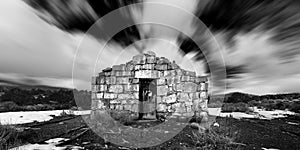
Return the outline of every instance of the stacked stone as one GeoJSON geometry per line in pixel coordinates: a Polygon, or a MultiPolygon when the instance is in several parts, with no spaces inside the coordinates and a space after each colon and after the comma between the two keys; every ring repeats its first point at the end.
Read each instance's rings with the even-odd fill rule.
{"type": "Polygon", "coordinates": [[[157,80],[158,85],[157,90],[158,94],[157,101],[157,111],[163,113],[170,113],[174,115],[183,116],[193,116],[195,112],[206,111],[207,101],[207,90],[208,86],[207,81],[207,77],[196,77],[195,72],[192,72],[181,69],[177,69],[173,74],[172,71],[167,75],[157,80]]]}
{"type": "Polygon", "coordinates": [[[207,77],[202,77],[196,76],[196,73],[182,69],[174,62],[170,62],[166,57],[156,57],[155,53],[148,51],[146,53],[134,56],[133,59],[125,64],[111,66],[113,68],[106,68],[96,77],[92,78],[92,110],[102,109],[129,110],[134,112],[138,112],[139,94],[139,79],[147,78],[148,79],[157,79],[157,104],[156,108],[158,113],[171,113],[179,115],[190,116],[197,112],[205,111],[207,104],[207,87],[208,89],[207,77]]]}
{"type": "Polygon", "coordinates": [[[93,100],[92,107],[93,110],[100,109],[104,109],[127,110],[133,110],[137,111],[138,107],[138,101],[139,97],[138,93],[139,89],[139,79],[134,78],[134,72],[132,72],[132,65],[130,62],[126,64],[116,65],[112,66],[112,68],[107,68],[102,71],[97,77],[93,77],[93,81],[92,88],[92,95],[93,93],[92,100],[93,100]]]}

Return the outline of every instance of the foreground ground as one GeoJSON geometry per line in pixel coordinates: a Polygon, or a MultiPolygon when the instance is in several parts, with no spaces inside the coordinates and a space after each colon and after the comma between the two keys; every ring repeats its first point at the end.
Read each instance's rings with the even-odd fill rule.
{"type": "MultiPolygon", "coordinates": [[[[159,145],[149,148],[144,149],[183,149],[190,148],[213,149],[252,149],[273,148],[285,150],[293,149],[295,150],[300,149],[300,116],[289,116],[291,117],[270,120],[248,119],[218,118],[216,120],[220,126],[218,127],[212,127],[211,133],[204,133],[198,134],[198,130],[189,125],[186,126],[181,132],[171,139],[159,145]]],[[[46,139],[61,138],[71,139],[70,141],[62,142],[57,146],[75,145],[85,149],[127,149],[126,147],[113,144],[100,137],[91,130],[88,127],[82,117],[68,116],[61,117],[42,123],[32,123],[15,126],[19,131],[17,139],[20,145],[31,143],[45,144],[46,139]]],[[[130,125],[134,128],[145,128],[160,124],[160,122],[155,122],[141,122],[130,125]]],[[[169,132],[163,131],[167,134],[169,132]]]]}

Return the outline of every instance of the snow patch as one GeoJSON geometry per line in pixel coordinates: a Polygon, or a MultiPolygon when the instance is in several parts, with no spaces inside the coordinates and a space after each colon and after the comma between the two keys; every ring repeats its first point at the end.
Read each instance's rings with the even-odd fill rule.
{"type": "Polygon", "coordinates": [[[237,119],[246,118],[253,118],[266,119],[283,118],[287,116],[288,115],[295,115],[295,113],[290,111],[285,110],[281,110],[267,111],[262,109],[252,108],[253,109],[253,113],[249,113],[249,114],[241,112],[231,112],[225,113],[221,112],[221,108],[208,108],[209,114],[210,115],[214,116],[227,117],[232,117],[237,119]]]}
{"type": "Polygon", "coordinates": [[[63,111],[67,114],[82,115],[90,114],[90,110],[81,111],[63,110],[52,110],[50,111],[34,111],[16,112],[8,112],[0,113],[0,124],[4,125],[13,124],[19,124],[30,123],[35,121],[40,122],[51,120],[53,118],[52,115],[55,116],[59,116],[61,115],[63,111]]]}

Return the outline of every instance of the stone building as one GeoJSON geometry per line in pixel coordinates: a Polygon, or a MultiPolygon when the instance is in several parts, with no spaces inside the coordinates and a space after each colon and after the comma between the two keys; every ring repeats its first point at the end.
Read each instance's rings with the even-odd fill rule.
{"type": "Polygon", "coordinates": [[[181,116],[191,116],[196,115],[207,110],[208,92],[208,80],[206,76],[196,76],[196,73],[182,69],[174,62],[170,62],[166,57],[156,57],[156,53],[149,51],[142,54],[133,56],[133,59],[125,64],[115,65],[105,69],[96,76],[92,78],[92,111],[107,109],[110,110],[129,111],[138,115],[139,119],[146,118],[156,118],[160,115],[181,116]]]}

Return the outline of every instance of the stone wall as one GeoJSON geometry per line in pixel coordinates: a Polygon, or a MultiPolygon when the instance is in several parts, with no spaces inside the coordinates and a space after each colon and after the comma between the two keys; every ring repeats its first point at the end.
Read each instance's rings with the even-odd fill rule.
{"type": "Polygon", "coordinates": [[[207,77],[196,76],[196,73],[182,69],[174,62],[170,62],[167,58],[161,57],[156,57],[155,53],[149,51],[142,54],[134,56],[133,59],[125,64],[115,65],[110,68],[107,68],[100,72],[98,76],[92,78],[92,110],[104,109],[127,110],[134,112],[138,112],[139,96],[139,80],[144,78],[157,79],[157,99],[156,108],[158,113],[167,113],[175,115],[179,115],[190,116],[194,115],[194,112],[199,112],[206,111],[207,107],[207,100],[208,96],[207,92],[208,88],[207,77]]]}

